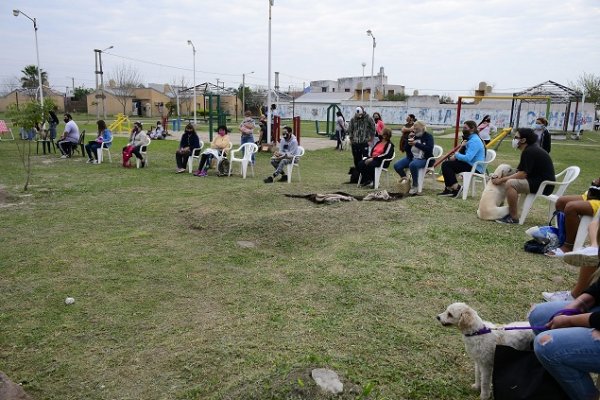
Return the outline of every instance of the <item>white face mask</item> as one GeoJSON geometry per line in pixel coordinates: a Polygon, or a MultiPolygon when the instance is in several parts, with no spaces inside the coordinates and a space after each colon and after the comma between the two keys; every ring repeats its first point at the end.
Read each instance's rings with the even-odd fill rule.
{"type": "Polygon", "coordinates": [[[520,139],[516,138],[513,138],[511,143],[513,148],[515,149],[519,149],[518,148],[520,144],[520,139]]]}

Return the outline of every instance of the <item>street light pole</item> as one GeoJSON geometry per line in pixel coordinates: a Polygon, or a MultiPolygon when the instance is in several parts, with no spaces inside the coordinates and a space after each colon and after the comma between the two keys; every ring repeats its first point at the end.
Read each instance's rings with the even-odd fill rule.
{"type": "Polygon", "coordinates": [[[267,144],[271,144],[271,125],[272,121],[271,98],[271,18],[271,9],[274,4],[274,0],[269,0],[269,11],[268,34],[268,83],[267,106],[267,144]]]}
{"type": "Polygon", "coordinates": [[[362,73],[361,90],[361,102],[364,102],[364,74],[365,70],[366,62],[362,62],[362,73]]]}
{"type": "Polygon", "coordinates": [[[188,40],[188,45],[191,45],[193,50],[193,88],[194,108],[194,125],[195,127],[197,123],[196,116],[197,101],[196,96],[196,69],[195,65],[196,51],[195,47],[191,40],[188,40]]]}
{"type": "Polygon", "coordinates": [[[101,97],[103,116],[104,120],[106,120],[107,116],[106,117],[105,97],[104,88],[103,73],[103,69],[101,55],[104,51],[112,49],[115,46],[110,46],[102,50],[98,50],[99,65],[100,69],[99,71],[100,75],[101,89],[101,97]]]}
{"type": "MultiPolygon", "coordinates": [[[[246,110],[245,105],[245,77],[246,73],[243,73],[242,75],[243,79],[242,86],[242,114],[244,114],[246,110]]],[[[249,75],[254,73],[254,71],[248,73],[249,75]]]]}
{"type": "Polygon", "coordinates": [[[369,113],[372,113],[372,102],[374,94],[374,53],[376,45],[376,40],[371,30],[367,30],[367,36],[371,36],[373,41],[372,58],[371,80],[370,98],[369,101],[369,113]]]}
{"type": "Polygon", "coordinates": [[[37,31],[38,31],[36,18],[32,18],[23,12],[17,9],[13,10],[13,16],[17,17],[21,14],[33,22],[35,37],[35,42],[36,52],[38,76],[40,96],[40,103],[43,110],[44,100],[43,95],[42,78],[39,57],[39,53],[38,42],[37,31]]]}

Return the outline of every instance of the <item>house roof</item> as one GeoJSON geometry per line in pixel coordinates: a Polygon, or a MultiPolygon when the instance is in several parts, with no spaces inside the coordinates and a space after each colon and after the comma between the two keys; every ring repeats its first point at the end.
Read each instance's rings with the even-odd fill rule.
{"type": "Polygon", "coordinates": [[[348,92],[318,92],[316,93],[308,93],[304,94],[296,99],[295,102],[298,103],[340,103],[344,101],[352,99],[354,93],[348,92]]]}

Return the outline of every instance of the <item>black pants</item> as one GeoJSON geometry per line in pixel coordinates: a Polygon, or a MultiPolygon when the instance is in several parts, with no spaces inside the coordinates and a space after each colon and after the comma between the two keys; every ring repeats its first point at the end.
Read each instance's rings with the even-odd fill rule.
{"type": "MultiPolygon", "coordinates": [[[[142,156],[140,151],[142,146],[135,146],[132,152],[132,154],[136,156],[137,159],[143,160],[143,156],[142,156]]],[[[123,153],[127,147],[126,145],[123,149],[123,153]]]]}
{"type": "Polygon", "coordinates": [[[365,184],[373,182],[375,177],[375,168],[379,167],[383,160],[381,159],[375,158],[368,164],[365,163],[365,160],[361,160],[358,165],[358,170],[361,175],[361,184],[365,184]]]}
{"type": "Polygon", "coordinates": [[[444,180],[446,187],[450,187],[457,183],[456,174],[463,172],[471,171],[472,167],[471,165],[463,161],[457,160],[449,160],[442,163],[441,167],[444,180]]]}
{"type": "Polygon", "coordinates": [[[176,154],[176,159],[177,167],[180,168],[186,168],[190,154],[189,152],[183,152],[177,151],[176,154]]]}
{"type": "Polygon", "coordinates": [[[340,130],[339,130],[337,131],[336,132],[336,136],[337,142],[336,149],[342,149],[342,141],[344,140],[345,136],[345,132],[340,130]]]}
{"type": "Polygon", "coordinates": [[[78,144],[65,140],[59,140],[56,144],[58,147],[62,155],[66,155],[70,157],[72,154],[74,149],[77,145],[78,144]]]}
{"type": "Polygon", "coordinates": [[[86,146],[85,144],[85,149],[88,155],[89,160],[90,159],[96,159],[97,161],[97,151],[101,146],[101,144],[95,141],[90,141],[86,146]]]}
{"type": "Polygon", "coordinates": [[[368,144],[367,142],[361,143],[354,143],[353,141],[352,146],[352,152],[354,163],[355,168],[358,168],[359,163],[363,160],[362,159],[368,155],[368,144]]]}
{"type": "Polygon", "coordinates": [[[215,157],[211,154],[202,153],[199,164],[198,170],[202,171],[204,169],[208,169],[208,167],[209,167],[213,157],[215,157]]]}

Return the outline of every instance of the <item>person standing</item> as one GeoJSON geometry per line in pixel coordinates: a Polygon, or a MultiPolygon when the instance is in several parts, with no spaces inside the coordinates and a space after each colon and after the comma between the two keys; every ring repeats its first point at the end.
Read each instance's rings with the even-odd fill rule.
{"type": "Polygon", "coordinates": [[[177,167],[176,173],[181,173],[185,171],[187,166],[189,157],[190,157],[195,149],[200,147],[200,141],[198,136],[192,124],[190,123],[185,126],[184,134],[183,134],[180,141],[179,147],[175,154],[177,167]]]}
{"type": "Polygon", "coordinates": [[[477,128],[480,137],[486,145],[491,141],[491,133],[497,133],[497,128],[491,124],[491,119],[490,115],[485,115],[480,123],[477,128]]]}
{"type": "Polygon", "coordinates": [[[59,123],[59,120],[55,112],[56,108],[55,106],[55,109],[49,111],[49,128],[50,138],[53,142],[55,140],[57,135],[57,131],[56,129],[59,123]]]}
{"type": "Polygon", "coordinates": [[[544,117],[538,117],[532,127],[532,128],[536,135],[538,139],[538,145],[547,152],[550,153],[551,149],[551,137],[549,132],[547,128],[548,122],[544,117]]]}
{"type": "Polygon", "coordinates": [[[62,154],[60,158],[64,159],[72,156],[73,148],[78,145],[80,133],[77,124],[73,120],[71,114],[65,113],[64,115],[65,129],[61,138],[57,143],[57,146],[62,154]]]}
{"type": "Polygon", "coordinates": [[[401,132],[402,130],[402,135],[400,139],[399,148],[401,152],[406,152],[405,145],[407,143],[407,139],[409,134],[414,133],[413,127],[414,123],[418,120],[414,114],[408,114],[407,118],[406,119],[406,124],[402,127],[401,132]]]}
{"type": "Polygon", "coordinates": [[[98,133],[96,139],[93,141],[87,142],[89,143],[85,145],[85,149],[88,155],[88,159],[87,163],[98,164],[97,152],[99,148],[101,148],[103,143],[107,143],[105,145],[108,149],[112,143],[112,132],[108,129],[104,120],[98,120],[97,123],[98,133]]]}
{"type": "Polygon", "coordinates": [[[339,150],[341,151],[343,150],[342,143],[345,137],[346,132],[345,130],[346,126],[346,122],[341,111],[337,111],[336,114],[336,136],[337,142],[335,150],[339,150]]]}
{"type": "Polygon", "coordinates": [[[374,138],[376,131],[374,120],[365,112],[363,106],[357,106],[355,116],[351,119],[348,130],[348,134],[351,142],[354,167],[357,168],[360,161],[368,155],[369,143],[374,138]]]}
{"type": "MultiPolygon", "coordinates": [[[[521,151],[520,161],[516,173],[505,177],[497,178],[493,178],[491,182],[497,185],[504,184],[506,191],[506,197],[509,209],[509,214],[502,218],[496,221],[500,223],[513,224],[518,224],[518,200],[519,194],[523,194],[536,193],[540,185],[544,180],[555,181],[555,172],[553,164],[549,154],[537,144],[538,138],[532,129],[528,128],[519,128],[512,141],[512,147],[521,151]]],[[[551,184],[545,187],[543,194],[547,195],[551,194],[554,188],[551,184]]]]}

